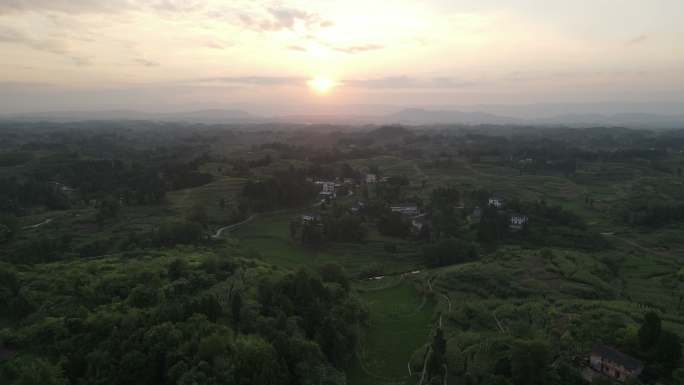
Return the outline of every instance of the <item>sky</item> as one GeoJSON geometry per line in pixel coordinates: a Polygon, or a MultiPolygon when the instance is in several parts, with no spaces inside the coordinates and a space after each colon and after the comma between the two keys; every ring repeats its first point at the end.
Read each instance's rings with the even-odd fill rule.
{"type": "Polygon", "coordinates": [[[133,109],[157,111],[228,107],[238,105],[297,105],[301,106],[374,105],[431,106],[489,104],[630,102],[684,102],[684,0],[427,0],[405,1],[351,0],[283,1],[233,0],[0,0],[0,113],[64,110],[133,109]]]}

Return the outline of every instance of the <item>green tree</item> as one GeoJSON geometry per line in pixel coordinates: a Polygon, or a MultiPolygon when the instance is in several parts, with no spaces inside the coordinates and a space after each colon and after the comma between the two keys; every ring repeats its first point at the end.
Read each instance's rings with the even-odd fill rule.
{"type": "Polygon", "coordinates": [[[214,334],[201,339],[198,346],[198,356],[202,359],[208,362],[212,362],[214,358],[227,353],[227,349],[229,345],[229,340],[226,338],[219,335],[214,334]]]}
{"type": "Polygon", "coordinates": [[[655,357],[669,373],[670,372],[677,367],[682,357],[682,349],[679,337],[677,334],[667,331],[662,331],[656,347],[655,357]]]}
{"type": "Polygon", "coordinates": [[[550,360],[550,354],[547,342],[536,340],[518,340],[513,344],[511,352],[511,369],[513,381],[517,385],[541,385],[546,384],[547,370],[550,360]]]}
{"type": "Polygon", "coordinates": [[[478,251],[474,244],[456,239],[446,239],[434,245],[431,245],[424,247],[423,252],[424,262],[430,266],[437,267],[450,265],[474,260],[478,258],[478,251]]]}
{"type": "Polygon", "coordinates": [[[189,264],[185,259],[181,258],[175,258],[168,266],[168,275],[171,280],[177,280],[187,275],[189,270],[189,264]]]}
{"type": "Polygon", "coordinates": [[[319,268],[319,272],[321,279],[325,282],[331,282],[340,284],[345,290],[349,290],[350,285],[344,268],[340,265],[336,263],[328,263],[323,265],[319,268]]]}
{"type": "Polygon", "coordinates": [[[205,205],[198,203],[193,206],[188,214],[187,219],[191,222],[195,222],[200,224],[205,227],[209,222],[209,218],[206,207],[205,205]]]}
{"type": "Polygon", "coordinates": [[[638,333],[640,346],[644,349],[649,349],[653,347],[658,341],[660,337],[662,327],[660,317],[656,313],[651,311],[644,315],[644,320],[640,328],[638,333]]]}
{"type": "Polygon", "coordinates": [[[676,369],[672,374],[672,377],[675,385],[684,385],[684,368],[678,368],[680,369],[676,369]]]}
{"type": "Polygon", "coordinates": [[[592,383],[594,385],[613,385],[613,381],[605,377],[598,377],[594,379],[593,378],[592,383]]]}
{"type": "Polygon", "coordinates": [[[67,382],[63,375],[62,370],[58,365],[54,365],[47,361],[42,359],[22,358],[18,364],[18,369],[17,378],[13,385],[66,385],[67,382]]]}
{"type": "Polygon", "coordinates": [[[233,324],[236,328],[239,328],[241,318],[241,314],[243,303],[242,297],[240,292],[235,292],[232,297],[231,302],[231,313],[233,324]]]}
{"type": "Polygon", "coordinates": [[[430,378],[436,377],[442,379],[444,374],[444,366],[446,362],[447,345],[442,328],[438,328],[433,339],[431,346],[431,355],[428,366],[428,373],[430,378]]]}

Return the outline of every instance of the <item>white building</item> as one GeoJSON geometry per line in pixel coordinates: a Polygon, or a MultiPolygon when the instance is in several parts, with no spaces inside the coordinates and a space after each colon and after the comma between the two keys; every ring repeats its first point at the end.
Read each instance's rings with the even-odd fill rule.
{"type": "Polygon", "coordinates": [[[335,182],[323,181],[318,181],[315,183],[321,187],[320,195],[323,197],[328,198],[335,198],[336,194],[336,184],[335,182]]]}
{"type": "Polygon", "coordinates": [[[503,197],[497,196],[493,196],[489,198],[488,203],[491,206],[498,209],[503,208],[505,204],[505,200],[503,197]]]}
{"type": "Polygon", "coordinates": [[[367,174],[365,179],[367,184],[377,183],[377,176],[374,174],[367,174]]]}
{"type": "Polygon", "coordinates": [[[526,224],[530,221],[529,220],[528,216],[521,214],[512,214],[510,217],[510,227],[514,229],[520,229],[526,224]]]}
{"type": "Polygon", "coordinates": [[[306,224],[316,222],[320,222],[321,218],[319,214],[302,214],[301,216],[301,220],[302,224],[306,224]]]}

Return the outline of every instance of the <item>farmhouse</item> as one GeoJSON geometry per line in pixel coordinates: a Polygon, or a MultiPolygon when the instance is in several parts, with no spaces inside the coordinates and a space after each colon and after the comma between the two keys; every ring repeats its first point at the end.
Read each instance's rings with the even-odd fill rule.
{"type": "Polygon", "coordinates": [[[402,205],[398,205],[392,206],[390,208],[392,212],[397,212],[407,216],[415,216],[419,214],[419,211],[417,205],[413,204],[406,204],[402,205]]]}
{"type": "Polygon", "coordinates": [[[310,213],[306,213],[308,214],[302,214],[301,216],[301,220],[302,224],[308,224],[321,221],[321,216],[318,214],[310,213]]]}
{"type": "Polygon", "coordinates": [[[592,369],[607,376],[622,382],[640,375],[643,369],[643,364],[638,360],[632,357],[622,353],[612,348],[602,345],[595,345],[590,356],[590,365],[592,369]]]}
{"type": "Polygon", "coordinates": [[[336,184],[335,182],[325,181],[317,181],[316,184],[320,186],[321,190],[319,194],[322,198],[335,198],[336,194],[336,184]]]}
{"type": "Polygon", "coordinates": [[[510,217],[510,228],[515,229],[522,229],[524,225],[526,225],[529,221],[529,219],[527,215],[521,214],[512,214],[510,217]]]}
{"type": "Polygon", "coordinates": [[[488,199],[488,203],[489,205],[498,209],[503,208],[505,205],[505,199],[502,197],[498,195],[494,195],[488,199]]]}

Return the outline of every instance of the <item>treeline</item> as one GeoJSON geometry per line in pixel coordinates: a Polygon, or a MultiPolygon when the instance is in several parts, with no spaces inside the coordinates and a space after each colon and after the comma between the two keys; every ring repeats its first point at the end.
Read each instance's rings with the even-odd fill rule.
{"type": "Polygon", "coordinates": [[[33,178],[20,179],[16,177],[0,179],[0,212],[9,213],[15,215],[22,215],[27,207],[39,206],[43,206],[53,210],[67,209],[70,205],[67,195],[56,186],[46,181],[40,181],[33,178]]]}
{"type": "MultiPolygon", "coordinates": [[[[111,253],[137,251],[164,248],[172,248],[178,245],[200,245],[208,243],[208,237],[202,224],[194,221],[178,219],[161,223],[157,228],[150,231],[140,232],[131,231],[120,237],[114,235],[101,237],[95,237],[84,242],[76,242],[71,234],[55,235],[47,235],[26,241],[18,242],[7,247],[0,254],[5,261],[18,264],[28,264],[47,263],[59,261],[75,256],[89,258],[111,253]]],[[[0,244],[2,244],[2,237],[7,236],[5,227],[0,221],[0,244]]],[[[12,233],[5,241],[11,239],[12,233]]]]}
{"type": "Polygon", "coordinates": [[[632,225],[652,227],[660,227],[672,223],[684,221],[684,203],[672,203],[657,201],[652,201],[646,204],[637,204],[623,211],[622,216],[623,221],[632,225]]]}
{"type": "Polygon", "coordinates": [[[485,207],[482,211],[482,216],[477,228],[478,241],[486,245],[495,245],[502,242],[522,243],[537,247],[544,247],[549,246],[590,250],[600,250],[610,247],[610,243],[599,234],[589,231],[583,219],[576,214],[559,206],[547,205],[544,201],[524,202],[514,200],[507,204],[509,210],[527,215],[530,223],[523,225],[521,229],[513,232],[510,228],[508,215],[492,207],[485,207]]]}
{"type": "Polygon", "coordinates": [[[139,262],[135,271],[127,272],[123,263],[98,274],[97,262],[81,263],[62,268],[64,274],[79,276],[78,281],[66,286],[57,283],[61,278],[38,271],[25,270],[20,274],[0,264],[0,314],[11,314],[20,322],[0,334],[0,346],[20,353],[0,365],[0,383],[11,385],[38,384],[63,385],[71,384],[154,385],[232,384],[264,385],[325,383],[331,385],[344,385],[346,381],[343,370],[350,362],[357,348],[359,327],[368,320],[367,310],[350,294],[346,273],[337,266],[324,266],[320,273],[304,270],[274,278],[271,274],[259,274],[259,270],[226,257],[209,256],[198,264],[189,264],[181,257],[171,261],[156,256],[139,262]],[[47,288],[37,292],[30,289],[29,284],[47,288]],[[30,299],[16,294],[31,291],[30,299]],[[252,277],[260,282],[245,282],[246,277],[252,277]]]}
{"type": "Polygon", "coordinates": [[[306,180],[305,173],[300,170],[289,169],[291,170],[276,172],[272,176],[257,180],[249,180],[243,188],[242,194],[248,205],[254,211],[264,211],[279,208],[298,207],[310,202],[319,192],[316,185],[306,180]]]}
{"type": "Polygon", "coordinates": [[[362,221],[359,217],[343,213],[335,213],[330,215],[324,215],[319,219],[303,223],[299,217],[293,219],[290,223],[290,237],[304,244],[314,246],[323,244],[325,242],[360,242],[364,241],[367,235],[367,230],[362,221]]]}
{"type": "MultiPolygon", "coordinates": [[[[644,317],[636,337],[636,341],[630,340],[631,346],[627,346],[631,353],[644,360],[646,364],[643,376],[647,380],[655,382],[659,379],[664,378],[671,378],[674,371],[680,366],[682,357],[682,351],[681,340],[677,334],[669,330],[665,329],[659,315],[654,312],[647,312],[644,317]]],[[[684,380],[684,369],[680,369],[681,380],[684,380]]]]}
{"type": "Polygon", "coordinates": [[[120,197],[128,204],[157,204],[162,201],[167,191],[195,187],[209,183],[214,179],[211,175],[197,171],[198,162],[171,162],[160,164],[144,164],[136,162],[130,163],[119,160],[66,159],[51,165],[47,161],[39,163],[22,181],[17,178],[5,181],[0,188],[0,195],[4,195],[24,206],[44,205],[50,208],[65,208],[68,204],[68,198],[62,190],[62,186],[73,190],[78,198],[87,200],[100,199],[104,196],[109,195],[120,197]]]}

